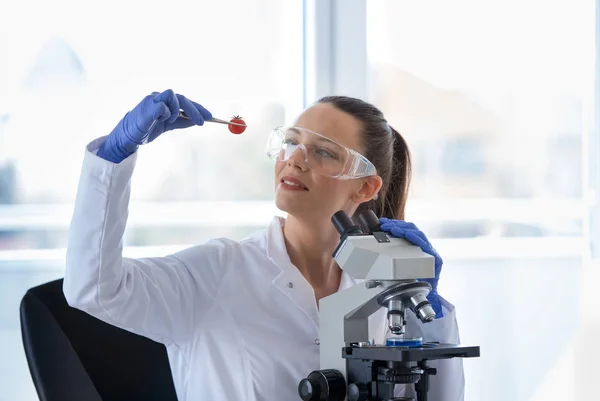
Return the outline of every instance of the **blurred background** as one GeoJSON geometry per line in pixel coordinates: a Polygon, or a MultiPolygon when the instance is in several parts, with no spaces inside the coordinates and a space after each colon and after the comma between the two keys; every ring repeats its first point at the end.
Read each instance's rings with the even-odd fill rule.
{"type": "Polygon", "coordinates": [[[596,0],[460,0],[450,1],[358,0],[205,0],[80,2],[73,0],[27,0],[0,3],[0,401],[36,401],[21,341],[18,308],[26,289],[63,276],[66,240],[85,144],[110,132],[124,114],[151,92],[171,88],[206,106],[218,118],[240,114],[250,126],[243,135],[230,135],[225,126],[213,125],[174,132],[141,149],[134,178],[125,253],[129,256],[159,256],[217,236],[240,238],[266,225],[277,211],[272,202],[272,164],[263,153],[270,128],[291,122],[305,106],[326,93],[360,96],[381,108],[393,126],[405,136],[413,153],[414,172],[406,216],[426,233],[445,261],[439,291],[457,307],[462,343],[481,345],[481,357],[465,361],[467,401],[579,400],[583,394],[592,394],[596,352],[593,339],[600,338],[600,304],[594,292],[600,272],[599,175],[600,133],[598,126],[598,12],[596,0]]]}

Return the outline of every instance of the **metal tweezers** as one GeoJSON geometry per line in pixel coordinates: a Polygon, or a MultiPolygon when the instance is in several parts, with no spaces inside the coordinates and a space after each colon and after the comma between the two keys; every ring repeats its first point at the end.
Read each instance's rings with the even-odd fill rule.
{"type": "MultiPolygon", "coordinates": [[[[207,122],[211,122],[229,125],[231,125],[243,127],[247,127],[247,125],[245,124],[237,123],[224,120],[216,118],[212,118],[211,120],[204,120],[207,122]]],[[[188,119],[190,118],[182,111],[179,112],[179,117],[180,117],[188,119]]]]}

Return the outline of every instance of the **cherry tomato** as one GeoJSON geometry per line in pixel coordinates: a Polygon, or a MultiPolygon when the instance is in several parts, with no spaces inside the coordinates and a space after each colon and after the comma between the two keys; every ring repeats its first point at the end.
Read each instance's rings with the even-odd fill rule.
{"type": "MultiPolygon", "coordinates": [[[[240,134],[244,132],[246,128],[247,127],[243,127],[229,124],[228,127],[231,133],[236,134],[240,134]]],[[[239,116],[235,116],[229,121],[234,123],[245,124],[245,121],[239,116]]]]}

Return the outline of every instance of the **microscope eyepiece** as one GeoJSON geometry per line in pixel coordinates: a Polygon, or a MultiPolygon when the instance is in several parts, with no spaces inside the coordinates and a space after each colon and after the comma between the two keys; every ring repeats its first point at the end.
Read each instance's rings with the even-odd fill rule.
{"type": "Polygon", "coordinates": [[[379,219],[375,213],[372,210],[368,209],[366,210],[360,211],[358,215],[358,219],[362,227],[367,229],[367,232],[370,233],[380,231],[380,226],[379,219]]]}
{"type": "Polygon", "coordinates": [[[345,237],[349,235],[358,235],[363,233],[361,229],[352,221],[345,211],[341,210],[333,215],[331,220],[333,224],[339,233],[341,237],[345,237]]]}

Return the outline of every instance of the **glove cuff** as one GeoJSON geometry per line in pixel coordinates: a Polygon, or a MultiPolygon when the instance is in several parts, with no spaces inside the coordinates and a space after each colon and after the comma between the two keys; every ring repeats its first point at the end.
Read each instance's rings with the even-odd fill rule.
{"type": "Polygon", "coordinates": [[[124,160],[132,154],[134,153],[138,146],[136,146],[134,150],[130,152],[125,150],[122,146],[119,146],[117,134],[115,136],[114,130],[106,139],[101,146],[97,152],[97,156],[103,159],[111,162],[117,164],[124,160]]]}

